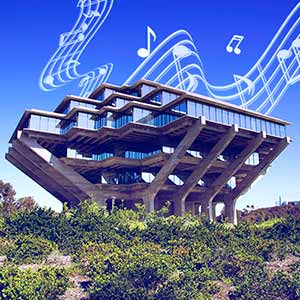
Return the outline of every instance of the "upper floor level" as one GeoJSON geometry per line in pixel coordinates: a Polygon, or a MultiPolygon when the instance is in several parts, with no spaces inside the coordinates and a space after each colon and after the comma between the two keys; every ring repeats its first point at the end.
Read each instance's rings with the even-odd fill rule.
{"type": "Polygon", "coordinates": [[[130,123],[138,123],[154,127],[162,127],[186,115],[191,117],[198,118],[203,115],[208,121],[229,125],[236,124],[241,128],[257,132],[264,131],[269,135],[277,137],[285,137],[288,122],[252,111],[227,103],[196,94],[187,92],[158,84],[154,82],[141,80],[132,86],[120,87],[108,84],[103,84],[91,94],[89,98],[84,98],[76,96],[67,96],[57,107],[54,112],[48,112],[37,110],[26,110],[14,133],[14,136],[18,130],[28,129],[48,132],[61,135],[65,134],[71,129],[75,127],[91,130],[98,130],[103,127],[116,128],[120,128],[130,123]]]}

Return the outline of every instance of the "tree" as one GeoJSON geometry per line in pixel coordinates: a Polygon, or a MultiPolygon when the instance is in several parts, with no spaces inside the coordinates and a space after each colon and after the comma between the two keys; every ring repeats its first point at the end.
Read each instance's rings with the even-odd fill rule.
{"type": "Polygon", "coordinates": [[[29,197],[25,197],[18,199],[18,201],[16,203],[17,209],[20,211],[31,211],[38,207],[38,206],[36,202],[32,196],[27,196],[29,197]]]}
{"type": "Polygon", "coordinates": [[[31,211],[36,208],[38,206],[33,197],[29,196],[30,197],[24,197],[17,200],[16,199],[15,197],[16,193],[11,183],[4,183],[1,179],[0,182],[0,200],[2,213],[5,218],[14,214],[18,211],[31,211]]]}
{"type": "Polygon", "coordinates": [[[15,198],[16,193],[13,187],[10,183],[4,183],[1,179],[0,182],[0,200],[1,202],[7,200],[7,199],[11,199],[11,200],[15,198]]]}

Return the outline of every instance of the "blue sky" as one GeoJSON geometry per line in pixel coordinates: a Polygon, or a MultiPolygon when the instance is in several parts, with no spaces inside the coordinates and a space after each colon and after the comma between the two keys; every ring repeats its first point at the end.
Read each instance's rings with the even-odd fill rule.
{"type": "MultiPolygon", "coordinates": [[[[121,84],[143,60],[136,53],[137,49],[146,45],[146,27],[150,26],[157,33],[157,44],[177,29],[185,29],[191,34],[198,49],[209,81],[216,84],[232,83],[232,74],[245,74],[261,55],[288,14],[299,1],[287,0],[242,1],[230,0],[203,1],[199,0],[180,1],[158,0],[115,0],[111,13],[106,21],[82,55],[80,69],[83,73],[110,62],[114,63],[114,69],[109,81],[115,84],[121,84]],[[241,45],[242,52],[239,56],[228,54],[225,48],[230,39],[235,34],[245,35],[245,39],[241,45]]],[[[52,110],[66,94],[79,94],[75,82],[51,92],[41,91],[38,84],[40,73],[56,49],[60,33],[69,32],[78,15],[77,0],[49,0],[41,1],[35,0],[19,1],[3,1],[0,17],[2,31],[0,47],[1,88],[0,179],[11,182],[18,192],[18,196],[33,195],[37,201],[43,205],[59,206],[54,198],[4,159],[4,155],[8,148],[8,140],[24,110],[28,108],[36,108],[46,110],[52,110]]],[[[280,195],[284,201],[300,199],[299,178],[300,161],[298,156],[300,152],[299,132],[300,84],[298,83],[292,86],[272,115],[292,122],[288,132],[293,139],[292,144],[273,165],[268,174],[252,188],[250,192],[239,201],[238,207],[243,207],[247,204],[253,204],[257,207],[273,205],[280,195]]]]}

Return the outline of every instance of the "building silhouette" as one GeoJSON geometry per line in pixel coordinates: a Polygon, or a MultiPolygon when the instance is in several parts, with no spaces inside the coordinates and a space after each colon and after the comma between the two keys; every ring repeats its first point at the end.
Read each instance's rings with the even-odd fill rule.
{"type": "Polygon", "coordinates": [[[134,85],[120,87],[104,83],[92,93],[89,98],[68,95],[53,112],[37,110],[26,110],[10,140],[11,145],[6,157],[10,162],[61,201],[74,205],[85,199],[92,198],[101,205],[134,208],[136,203],[144,203],[148,212],[161,208],[169,201],[171,214],[181,215],[185,212],[190,212],[194,215],[204,214],[214,221],[216,217],[215,208],[218,203],[225,203],[225,217],[232,223],[236,223],[235,208],[237,199],[248,190],[255,181],[264,174],[274,159],[286,148],[290,141],[286,134],[287,122],[206,97],[165,86],[146,80],[140,80],[134,85]]]}

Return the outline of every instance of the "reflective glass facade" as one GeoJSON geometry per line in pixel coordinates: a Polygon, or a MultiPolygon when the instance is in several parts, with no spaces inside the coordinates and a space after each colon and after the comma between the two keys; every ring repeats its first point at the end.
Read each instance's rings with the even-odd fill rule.
{"type": "Polygon", "coordinates": [[[72,100],[71,100],[68,105],[63,112],[65,114],[66,114],[74,108],[81,107],[87,108],[90,109],[95,109],[96,107],[96,105],[88,103],[72,100]]]}
{"type": "MultiPolygon", "coordinates": [[[[249,114],[246,112],[241,112],[217,106],[218,105],[204,103],[196,100],[187,98],[180,101],[180,102],[168,107],[165,111],[156,111],[152,108],[147,109],[137,107],[131,108],[122,113],[112,112],[107,112],[100,116],[95,115],[83,112],[79,112],[69,120],[62,121],[56,118],[41,116],[34,114],[29,118],[28,127],[35,130],[47,131],[52,133],[63,134],[67,133],[72,127],[76,127],[93,130],[97,130],[103,127],[120,128],[131,122],[134,122],[159,127],[164,126],[176,120],[185,115],[197,118],[203,116],[209,121],[215,122],[228,125],[236,124],[241,128],[251,130],[257,132],[264,131],[269,135],[281,137],[286,137],[286,126],[249,114]]],[[[159,91],[150,97],[149,100],[154,102],[162,107],[177,99],[180,95],[164,91],[159,91]]],[[[78,101],[71,100],[64,113],[68,113],[73,107],[84,107],[90,109],[96,109],[96,105],[78,101]]],[[[111,101],[111,104],[117,108],[122,108],[131,101],[119,97],[111,101]]],[[[112,89],[105,88],[101,94],[105,99],[114,92],[112,89]]],[[[153,91],[153,87],[142,85],[141,90],[145,93],[153,91]]],[[[125,92],[138,93],[134,91],[125,91],[125,92]]]]}
{"type": "Polygon", "coordinates": [[[44,131],[57,134],[60,134],[60,124],[61,120],[59,119],[53,118],[37,115],[31,115],[28,123],[28,127],[33,130],[44,131]]]}
{"type": "MultiPolygon", "coordinates": [[[[220,108],[212,105],[205,104],[190,100],[187,100],[186,111],[185,113],[188,115],[199,118],[200,116],[204,116],[208,120],[220,123],[229,125],[236,124],[241,128],[249,129],[257,132],[264,131],[268,134],[271,135],[282,137],[286,136],[285,126],[277,124],[273,122],[264,120],[259,118],[250,116],[245,114],[220,108]]],[[[173,108],[176,109],[178,105],[173,108]]]]}
{"type": "Polygon", "coordinates": [[[159,150],[155,151],[147,153],[140,152],[126,151],[124,156],[125,158],[136,159],[143,159],[162,152],[160,151],[162,150],[159,150]]]}

